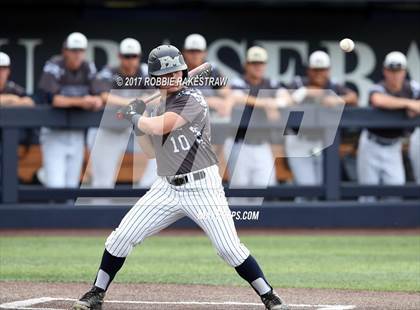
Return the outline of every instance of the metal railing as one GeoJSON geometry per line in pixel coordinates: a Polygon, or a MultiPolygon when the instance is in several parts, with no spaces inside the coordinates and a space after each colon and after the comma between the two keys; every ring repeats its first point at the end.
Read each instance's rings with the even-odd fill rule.
{"type": "MultiPolygon", "coordinates": [[[[70,189],[66,188],[60,189],[28,185],[20,185],[18,181],[18,156],[19,130],[25,128],[38,128],[44,126],[80,129],[99,126],[102,116],[102,112],[89,112],[73,109],[55,109],[48,106],[38,106],[34,108],[0,108],[0,120],[1,142],[0,146],[1,158],[1,177],[0,181],[1,203],[16,203],[22,201],[37,201],[74,199],[80,197],[137,197],[143,195],[146,189],[134,189],[129,186],[117,186],[113,189],[70,189]]],[[[420,199],[420,186],[415,184],[406,184],[402,186],[362,185],[351,183],[347,184],[341,182],[341,175],[339,149],[342,128],[412,128],[420,126],[420,117],[414,118],[408,118],[404,111],[385,111],[368,108],[345,108],[337,130],[332,145],[323,150],[324,160],[324,183],[319,186],[280,185],[263,189],[226,189],[227,196],[244,197],[291,198],[296,196],[305,197],[317,197],[331,201],[363,195],[392,196],[399,196],[420,199]]],[[[220,144],[231,128],[233,124],[221,122],[214,122],[211,130],[218,132],[212,140],[220,144]]],[[[291,127],[297,127],[301,125],[298,118],[289,117],[289,113],[282,113],[282,117],[286,117],[290,119],[281,121],[291,127]]],[[[306,123],[305,126],[319,128],[319,123],[306,123]]],[[[115,122],[114,127],[126,126],[120,122],[115,122]]],[[[330,113],[328,109],[323,109],[320,113],[330,113]]],[[[329,124],[325,124],[325,131],[329,130],[329,124]]]]}

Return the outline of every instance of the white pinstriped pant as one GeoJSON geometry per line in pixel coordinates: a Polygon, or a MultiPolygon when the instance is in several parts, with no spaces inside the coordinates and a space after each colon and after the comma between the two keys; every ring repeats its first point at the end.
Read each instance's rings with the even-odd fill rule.
{"type": "Polygon", "coordinates": [[[127,257],[135,245],[140,243],[146,238],[157,233],[183,217],[187,216],[200,226],[211,240],[219,256],[230,265],[234,267],[239,266],[249,256],[250,252],[239,240],[223,189],[217,165],[203,169],[206,177],[200,180],[189,182],[181,186],[174,186],[168,183],[164,177],[159,177],[154,183],[150,189],[134,206],[125,216],[117,229],[112,232],[105,243],[107,251],[111,254],[118,257],[127,257]]]}

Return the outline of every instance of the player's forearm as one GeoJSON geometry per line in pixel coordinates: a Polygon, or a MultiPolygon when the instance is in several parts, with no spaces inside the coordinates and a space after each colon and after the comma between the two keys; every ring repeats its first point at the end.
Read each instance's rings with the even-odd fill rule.
{"type": "Polygon", "coordinates": [[[137,126],[140,130],[146,134],[153,135],[161,135],[165,134],[164,130],[163,129],[163,120],[160,119],[160,117],[150,117],[142,116],[138,119],[137,124],[137,126]]]}
{"type": "Polygon", "coordinates": [[[234,102],[236,103],[243,104],[260,108],[262,108],[266,106],[266,99],[268,98],[259,98],[254,96],[243,94],[234,94],[233,97],[234,102]]]}
{"type": "Polygon", "coordinates": [[[19,101],[19,97],[15,95],[11,94],[4,94],[0,95],[0,105],[6,106],[10,106],[14,105],[19,101]]]}
{"type": "Polygon", "coordinates": [[[404,98],[400,98],[383,94],[377,93],[376,93],[371,96],[371,101],[373,106],[378,108],[387,109],[403,109],[407,108],[410,104],[411,100],[409,99],[404,98]]]}
{"type": "Polygon", "coordinates": [[[348,105],[353,106],[357,106],[358,104],[358,98],[357,94],[353,91],[350,92],[342,96],[341,97],[341,98],[347,106],[348,105]]]}
{"type": "Polygon", "coordinates": [[[137,119],[133,119],[136,126],[143,132],[150,135],[163,135],[169,133],[175,129],[180,127],[186,124],[186,120],[185,120],[175,112],[166,112],[162,115],[153,117],[141,116],[137,117],[137,119]]]}
{"type": "Polygon", "coordinates": [[[223,105],[223,98],[217,97],[216,97],[210,96],[212,97],[206,97],[206,101],[209,107],[217,110],[222,103],[223,105]]]}
{"type": "Polygon", "coordinates": [[[82,97],[70,97],[59,95],[55,95],[53,98],[52,104],[54,107],[61,108],[79,107],[83,107],[84,103],[84,98],[82,97]]]}
{"type": "Polygon", "coordinates": [[[126,98],[116,95],[106,92],[101,94],[101,98],[105,103],[110,104],[121,106],[124,106],[129,104],[133,99],[134,98],[126,98]]]}

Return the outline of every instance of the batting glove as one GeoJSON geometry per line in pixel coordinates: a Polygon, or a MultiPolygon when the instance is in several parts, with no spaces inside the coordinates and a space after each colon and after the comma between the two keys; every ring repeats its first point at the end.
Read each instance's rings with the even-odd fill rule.
{"type": "Polygon", "coordinates": [[[135,134],[139,136],[144,134],[138,127],[138,122],[141,116],[144,112],[146,107],[145,103],[142,100],[136,99],[135,100],[131,102],[126,106],[123,107],[119,109],[117,113],[117,117],[120,119],[126,119],[131,122],[134,126],[135,134]]]}

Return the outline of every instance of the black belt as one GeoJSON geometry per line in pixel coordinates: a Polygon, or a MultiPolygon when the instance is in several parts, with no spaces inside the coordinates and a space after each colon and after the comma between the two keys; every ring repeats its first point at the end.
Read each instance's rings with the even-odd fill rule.
{"type": "Polygon", "coordinates": [[[386,146],[390,146],[395,144],[401,139],[399,138],[392,138],[382,137],[372,133],[368,131],[368,136],[367,134],[368,139],[373,141],[381,145],[386,146]]]}
{"type": "Polygon", "coordinates": [[[189,176],[188,175],[180,176],[167,176],[166,179],[171,185],[176,186],[180,186],[193,181],[197,181],[201,179],[205,178],[206,175],[204,171],[198,171],[189,176]]]}

